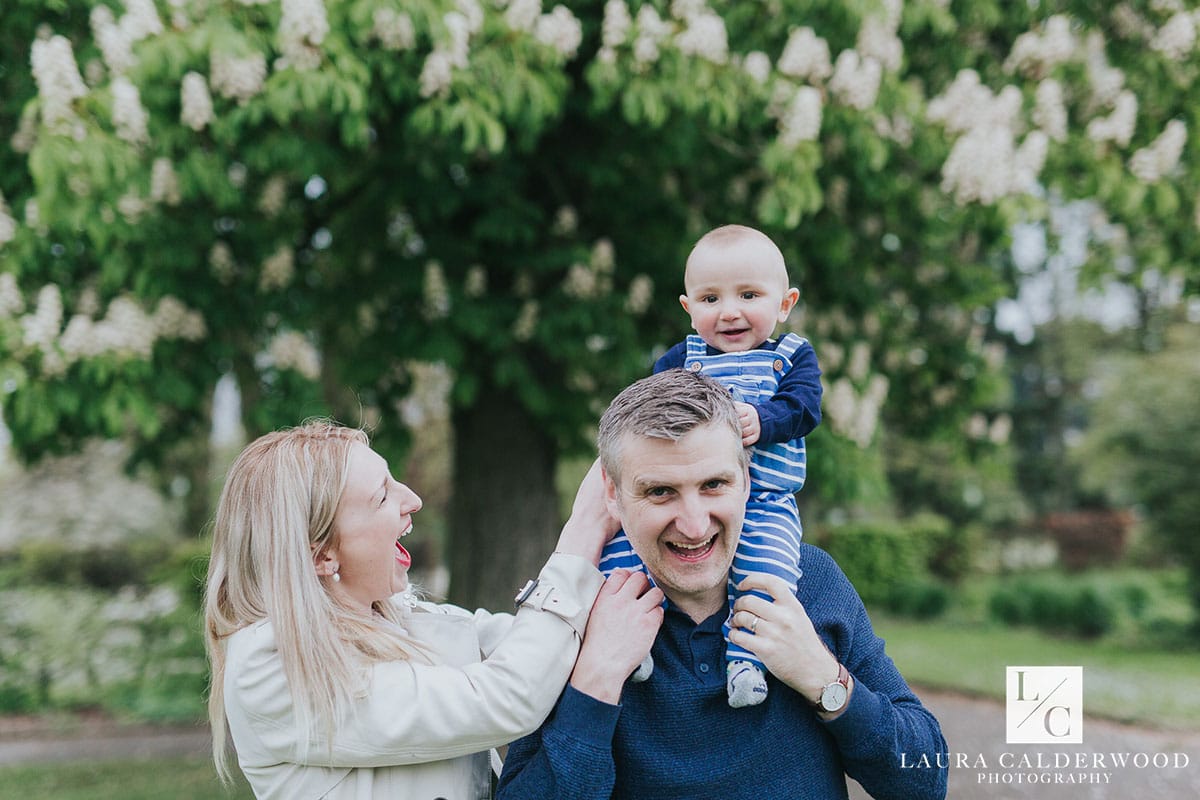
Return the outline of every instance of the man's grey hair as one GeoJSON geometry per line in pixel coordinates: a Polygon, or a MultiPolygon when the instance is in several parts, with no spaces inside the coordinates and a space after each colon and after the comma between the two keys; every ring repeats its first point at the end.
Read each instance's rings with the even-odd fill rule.
{"type": "MultiPolygon", "coordinates": [[[[678,441],[694,429],[712,424],[727,425],[740,443],[741,429],[733,399],[729,391],[715,380],[700,373],[679,369],[672,369],[642,379],[632,384],[618,394],[601,417],[598,435],[599,456],[604,470],[613,481],[619,483],[621,445],[626,435],[673,441],[678,441]]],[[[742,468],[749,463],[749,451],[739,447],[742,468]]]]}

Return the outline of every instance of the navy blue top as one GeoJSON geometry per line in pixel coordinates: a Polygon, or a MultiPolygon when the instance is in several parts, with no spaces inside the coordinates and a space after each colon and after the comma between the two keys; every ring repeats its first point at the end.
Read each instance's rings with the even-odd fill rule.
{"type": "MultiPolygon", "coordinates": [[[[806,341],[792,357],[792,367],[782,378],[777,392],[768,402],[755,405],[760,419],[759,442],[763,444],[779,444],[808,436],[821,422],[822,386],[820,380],[821,373],[814,348],[806,341]]],[[[675,345],[656,361],[652,371],[656,374],[669,369],[683,368],[687,352],[686,340],[675,345]]],[[[779,340],[767,340],[753,349],[774,351],[779,340]]],[[[707,355],[715,355],[723,351],[707,346],[707,355]]]]}
{"type": "Polygon", "coordinates": [[[847,797],[846,775],[852,776],[879,800],[944,799],[948,772],[935,756],[947,750],[938,722],[916,698],[884,650],[884,642],[875,635],[859,597],[844,574],[824,551],[803,543],[800,560],[805,576],[796,592],[822,639],[856,681],[848,706],[836,720],[823,722],[802,696],[769,674],[770,694],[761,705],[732,709],[726,697],[722,627],[726,609],[697,624],[671,604],[652,649],[656,669],[647,682],[625,684],[620,706],[605,704],[568,686],[553,713],[538,731],[510,745],[496,800],[828,800],[847,797]]]}

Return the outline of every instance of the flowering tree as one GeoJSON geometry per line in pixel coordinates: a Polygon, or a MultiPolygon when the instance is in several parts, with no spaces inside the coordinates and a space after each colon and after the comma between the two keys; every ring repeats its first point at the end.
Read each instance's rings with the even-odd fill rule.
{"type": "Polygon", "coordinates": [[[1095,271],[1132,282],[1186,268],[1193,287],[1197,257],[1195,164],[1188,159],[1197,16],[1171,0],[1116,5],[927,0],[571,2],[545,9],[539,0],[111,0],[15,0],[5,14],[2,125],[13,131],[0,176],[0,394],[17,449],[27,456],[74,446],[85,434],[130,435],[160,449],[191,438],[206,425],[212,386],[224,372],[237,376],[251,433],[322,413],[371,424],[383,452],[399,453],[405,438],[398,411],[415,362],[442,362],[451,370],[456,500],[451,507],[453,597],[462,602],[498,603],[546,550],[558,520],[552,477],[559,452],[581,445],[602,404],[687,329],[675,300],[688,247],[706,229],[731,220],[757,224],[780,243],[805,303],[790,323],[815,341],[825,371],[827,420],[813,467],[825,489],[854,485],[855,454],[877,448],[879,419],[898,441],[943,441],[968,454],[985,451],[1007,431],[991,307],[1014,290],[1007,231],[1014,222],[1039,221],[1057,198],[1090,197],[1098,210],[1095,271]]]}

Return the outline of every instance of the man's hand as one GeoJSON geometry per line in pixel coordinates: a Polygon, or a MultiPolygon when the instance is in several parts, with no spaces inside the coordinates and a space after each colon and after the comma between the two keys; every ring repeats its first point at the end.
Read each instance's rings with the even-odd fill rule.
{"type": "Polygon", "coordinates": [[[598,564],[602,549],[621,527],[619,521],[610,515],[604,497],[604,483],[598,458],[582,480],[573,504],[571,513],[561,532],[555,551],[582,556],[591,560],[592,564],[598,564]]]}
{"type": "Polygon", "coordinates": [[[761,424],[757,409],[751,404],[735,401],[734,405],[737,410],[741,429],[743,446],[748,447],[756,443],[761,435],[761,424]]]}
{"type": "Polygon", "coordinates": [[[660,589],[651,586],[644,573],[615,570],[602,587],[593,606],[578,659],[569,683],[577,690],[609,704],[617,704],[625,681],[650,650],[663,619],[662,603],[664,596],[660,589]]]}
{"type": "Polygon", "coordinates": [[[755,654],[772,674],[812,702],[817,702],[824,686],[836,680],[839,672],[838,661],[830,652],[815,630],[804,608],[795,596],[794,588],[776,576],[753,573],[739,584],[739,591],[754,590],[770,596],[772,601],[753,595],[743,595],[735,601],[730,640],[755,654]]]}

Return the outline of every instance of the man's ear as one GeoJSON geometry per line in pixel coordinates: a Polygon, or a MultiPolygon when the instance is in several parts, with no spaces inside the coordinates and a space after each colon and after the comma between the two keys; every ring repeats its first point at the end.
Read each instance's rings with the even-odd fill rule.
{"type": "Polygon", "coordinates": [[[778,319],[779,322],[784,322],[790,314],[795,305],[798,301],[799,295],[799,290],[794,287],[790,287],[785,293],[782,299],[778,319]]]}
{"type": "Polygon", "coordinates": [[[621,521],[621,506],[619,496],[619,487],[611,478],[602,466],[601,471],[604,487],[604,498],[607,511],[612,518],[621,521]]]}

